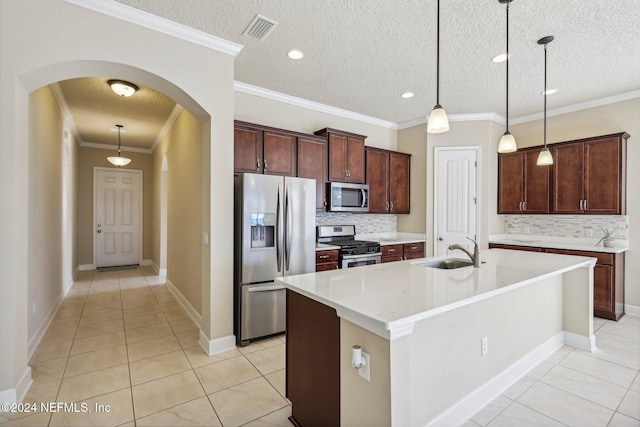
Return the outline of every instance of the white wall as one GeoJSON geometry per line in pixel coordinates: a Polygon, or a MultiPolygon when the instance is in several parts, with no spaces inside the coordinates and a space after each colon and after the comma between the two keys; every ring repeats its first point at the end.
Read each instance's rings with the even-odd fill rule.
{"type": "Polygon", "coordinates": [[[3,134],[0,144],[0,267],[0,324],[10,326],[0,329],[0,396],[5,400],[20,398],[30,378],[27,362],[27,290],[25,285],[29,280],[29,180],[32,173],[28,157],[28,93],[49,84],[64,79],[96,75],[111,75],[140,83],[164,93],[193,113],[204,124],[203,139],[203,155],[211,162],[211,172],[207,169],[203,189],[210,189],[211,196],[203,199],[207,216],[207,230],[220,245],[201,249],[207,263],[203,266],[202,303],[203,315],[201,328],[207,338],[233,344],[233,304],[232,277],[233,253],[227,249],[233,245],[232,227],[227,226],[233,222],[233,130],[233,56],[59,0],[39,1],[2,0],[0,4],[0,47],[2,54],[0,65],[0,125],[3,134]]]}

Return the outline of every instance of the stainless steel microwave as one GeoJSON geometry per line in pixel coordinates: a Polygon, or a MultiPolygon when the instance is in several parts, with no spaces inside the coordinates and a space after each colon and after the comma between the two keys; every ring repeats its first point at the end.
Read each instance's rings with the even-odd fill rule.
{"type": "Polygon", "coordinates": [[[359,184],[336,182],[331,182],[329,185],[329,194],[330,201],[329,210],[336,212],[369,212],[369,186],[366,184],[359,184]]]}

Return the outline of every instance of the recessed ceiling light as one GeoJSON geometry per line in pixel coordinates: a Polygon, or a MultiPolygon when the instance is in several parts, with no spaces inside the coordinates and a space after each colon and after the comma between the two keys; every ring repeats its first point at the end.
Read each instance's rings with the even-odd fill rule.
{"type": "Polygon", "coordinates": [[[547,89],[546,91],[542,91],[541,94],[542,95],[549,95],[553,94],[557,92],[557,89],[547,89]]]}
{"type": "Polygon", "coordinates": [[[401,94],[401,97],[404,98],[411,98],[415,95],[414,94],[413,92],[405,92],[401,94]]]}
{"type": "Polygon", "coordinates": [[[302,51],[293,49],[295,50],[288,51],[287,56],[290,58],[296,60],[300,59],[304,57],[304,53],[302,51]]]}
{"type": "Polygon", "coordinates": [[[505,62],[507,58],[507,54],[499,54],[491,59],[492,62],[497,63],[505,62]]]}

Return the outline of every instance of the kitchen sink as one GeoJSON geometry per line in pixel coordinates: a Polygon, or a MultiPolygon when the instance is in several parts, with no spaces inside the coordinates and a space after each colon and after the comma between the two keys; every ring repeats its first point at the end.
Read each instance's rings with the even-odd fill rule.
{"type": "Polygon", "coordinates": [[[444,259],[422,262],[416,263],[416,265],[432,268],[445,269],[455,269],[464,267],[473,266],[473,262],[469,260],[462,259],[456,258],[448,258],[444,259]]]}

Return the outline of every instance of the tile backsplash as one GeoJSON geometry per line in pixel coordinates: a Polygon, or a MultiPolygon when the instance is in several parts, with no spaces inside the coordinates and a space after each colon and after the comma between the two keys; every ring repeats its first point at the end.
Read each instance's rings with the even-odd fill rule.
{"type": "Polygon", "coordinates": [[[629,226],[628,216],[592,215],[505,215],[505,234],[524,234],[541,235],[559,237],[573,237],[577,238],[592,237],[600,238],[603,234],[601,228],[611,230],[615,229],[613,236],[618,239],[628,241],[628,232],[629,226]],[[591,231],[592,236],[588,236],[591,231]]]}
{"type": "Polygon", "coordinates": [[[329,212],[325,213],[316,213],[316,225],[355,225],[356,234],[366,234],[390,232],[397,232],[397,216],[390,214],[356,214],[346,213],[329,212]]]}

